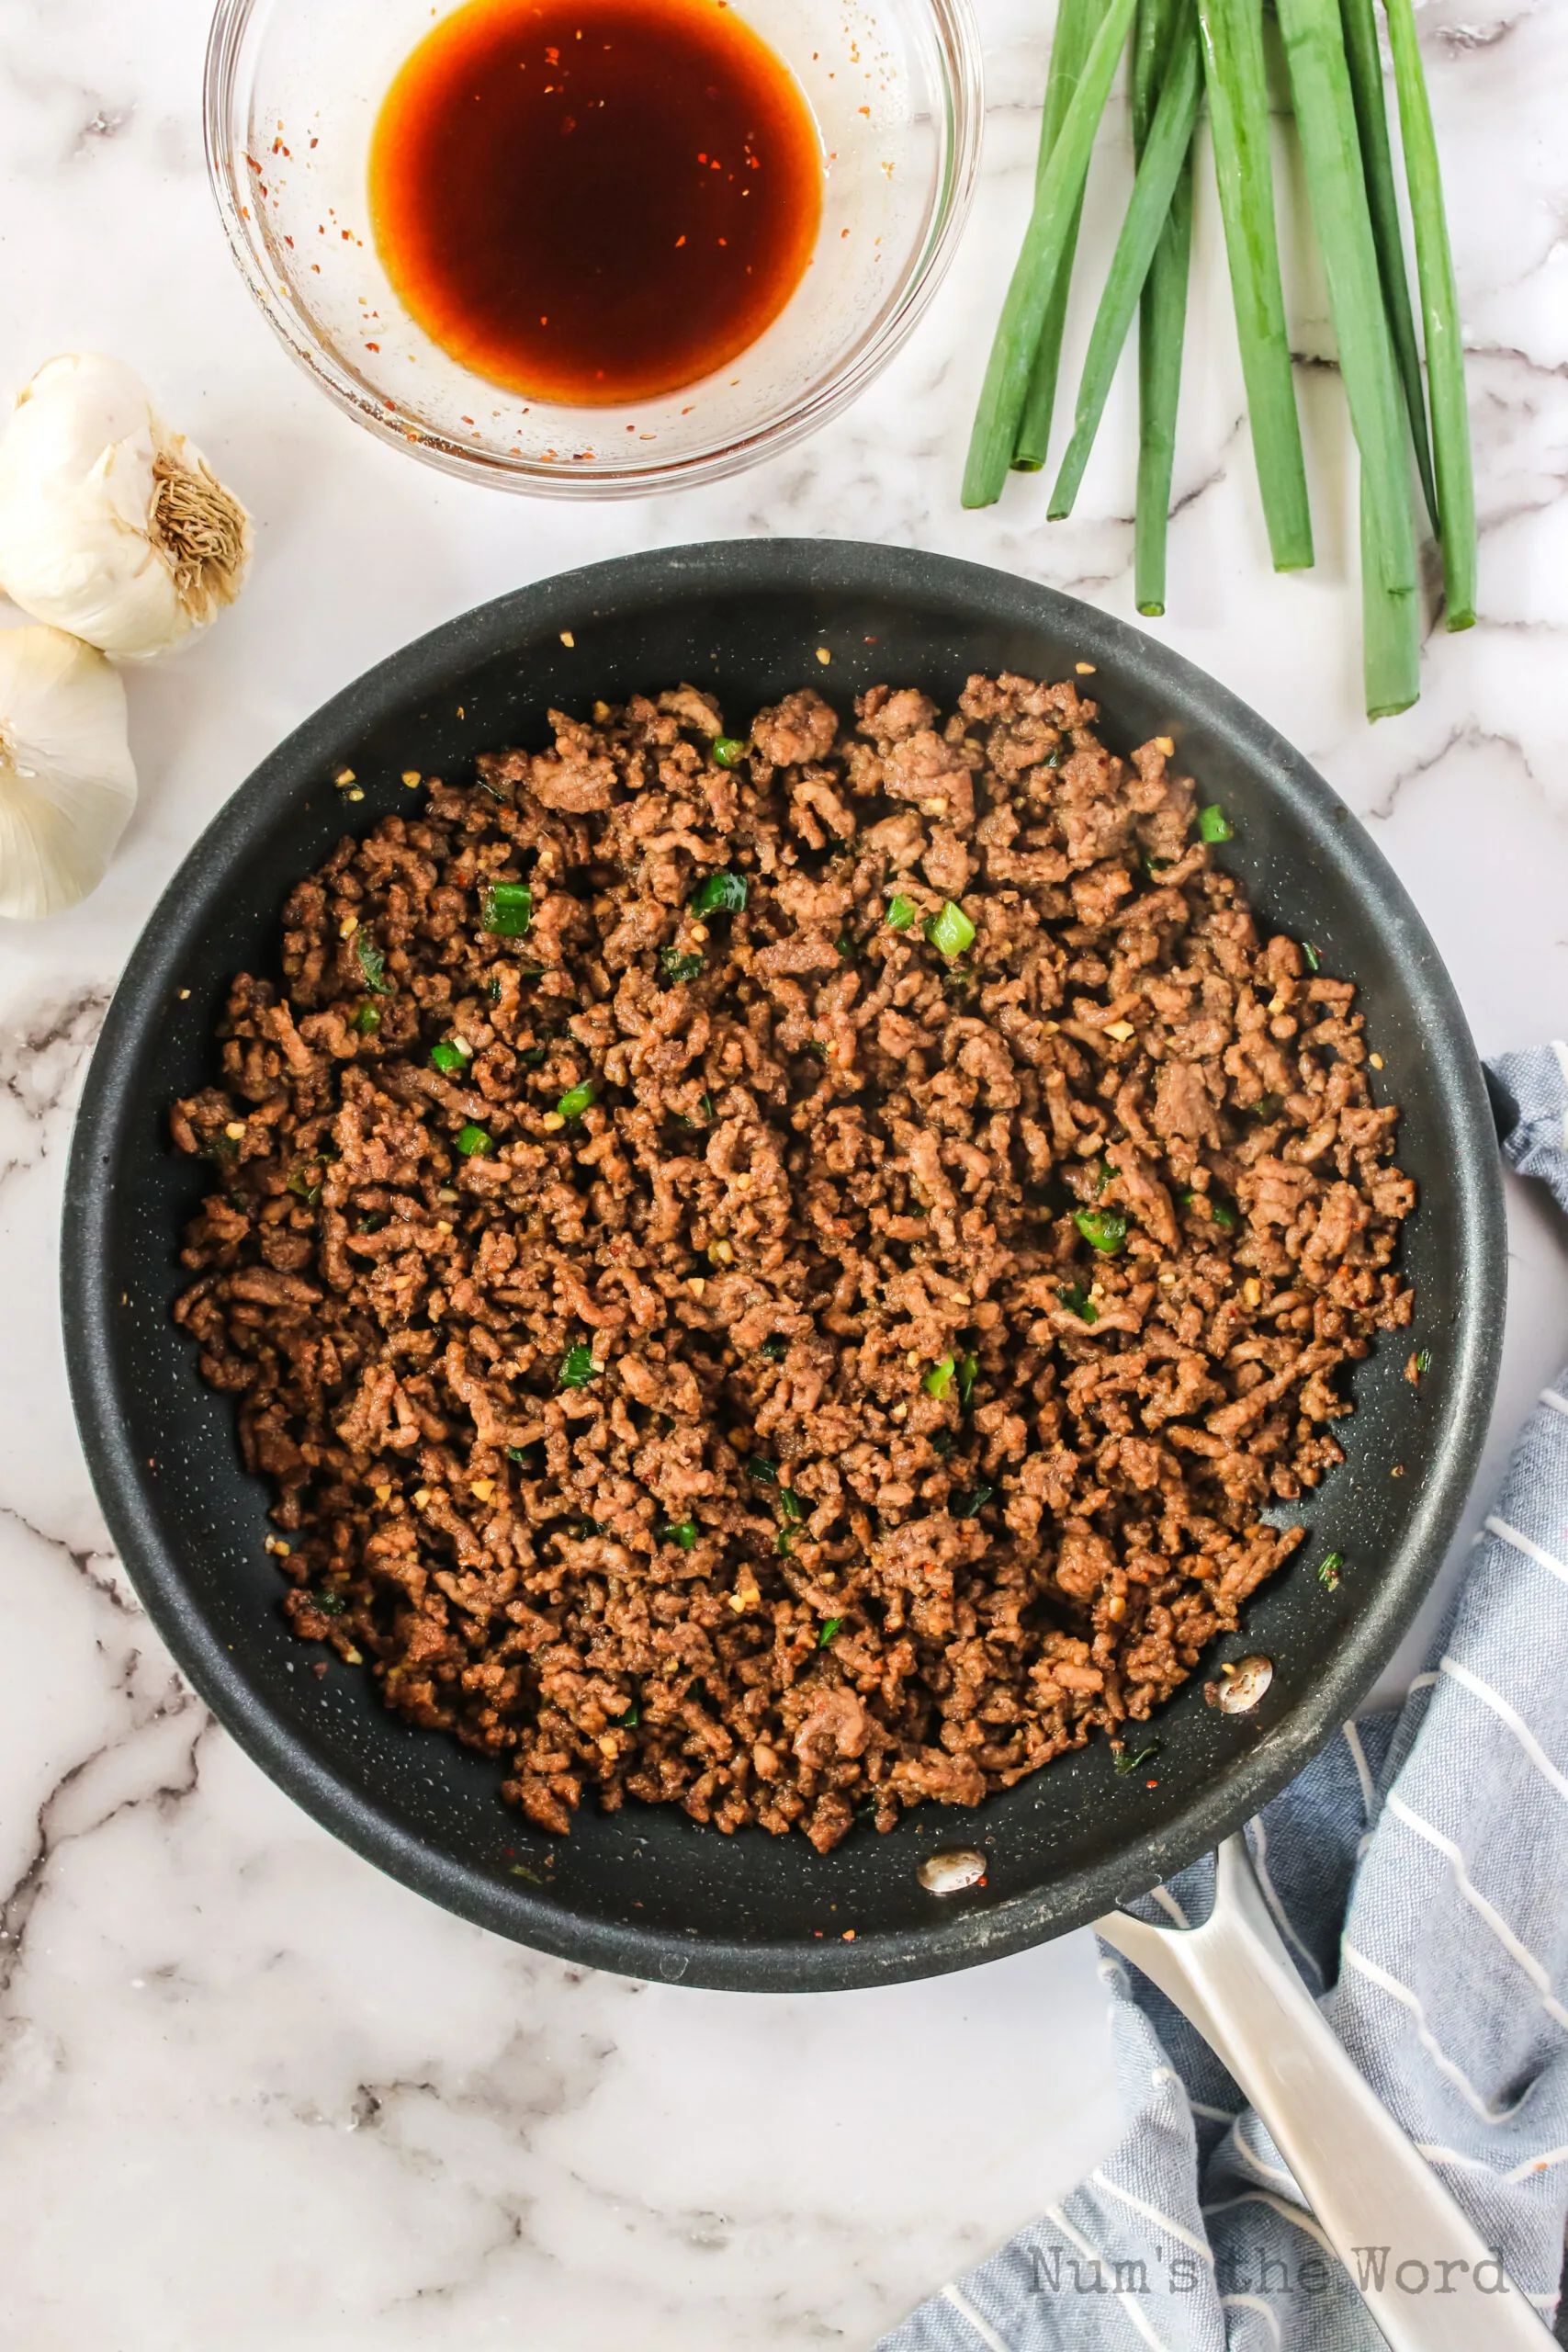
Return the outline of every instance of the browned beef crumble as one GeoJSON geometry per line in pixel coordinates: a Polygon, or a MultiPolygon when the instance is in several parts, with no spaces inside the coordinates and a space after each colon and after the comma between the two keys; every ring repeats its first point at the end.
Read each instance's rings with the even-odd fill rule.
{"type": "Polygon", "coordinates": [[[759,714],[737,765],[720,764],[718,706],[689,687],[556,725],[555,750],[480,759],[479,778],[347,839],[288,903],[282,987],[241,976],[222,1027],[222,1083],[176,1106],[175,1138],[220,1171],[184,1251],[197,1277],[177,1306],[210,1383],[236,1396],[245,1464],[272,1481],[293,1627],[369,1668],[393,1707],[499,1759],[508,1797],[556,1832],[582,1799],[673,1801],[728,1832],[751,1821],[831,1848],[863,1812],[885,1830],[923,1797],[973,1804],[1088,1738],[1145,1721],[1303,1538],[1264,1519],[1339,1462],[1337,1373],[1411,1310],[1391,1261],[1415,1188],[1390,1162],[1396,1109],[1371,1105],[1355,992],[1285,936],[1262,941],[1241,891],[1192,833],[1193,792],[1164,739],[1112,758],[1075,686],[974,677],[947,723],[919,692],[873,690],[850,729],[810,691],[759,714]],[[532,888],[525,936],[482,928],[481,888],[499,880],[532,888]],[[746,878],[745,910],[694,918],[694,891],[719,870],[746,878]],[[953,900],[976,927],[972,947],[950,959],[923,930],[953,900]],[[564,1121],[558,1099],[591,1080],[592,1105],[564,1121]],[[433,1046],[469,1049],[455,1071],[432,1067],[433,1046]]]}

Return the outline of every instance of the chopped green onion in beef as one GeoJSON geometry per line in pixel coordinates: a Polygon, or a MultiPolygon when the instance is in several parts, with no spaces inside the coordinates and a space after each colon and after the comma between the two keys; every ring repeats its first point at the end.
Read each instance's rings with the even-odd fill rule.
{"type": "Polygon", "coordinates": [[[1080,1209],[1074,1212],[1074,1222],[1082,1237],[1099,1253],[1114,1256],[1124,1244],[1128,1228],[1128,1218],[1122,1212],[1113,1209],[1080,1209]]]}
{"type": "Polygon", "coordinates": [[[481,887],[479,897],[481,926],[485,932],[500,937],[521,937],[529,930],[533,912],[533,893],[527,886],[514,883],[494,883],[481,887]]]}
{"type": "Polygon", "coordinates": [[[1099,1320],[1099,1311],[1083,1284],[1075,1283],[1059,1288],[1057,1296],[1061,1304],[1086,1324],[1092,1325],[1099,1320]]]}
{"type": "Polygon", "coordinates": [[[361,926],[355,934],[355,955],[363,977],[367,987],[377,995],[392,994],[392,984],[385,979],[385,955],[367,930],[361,926]]]}
{"type": "Polygon", "coordinates": [[[938,914],[928,921],[924,927],[925,937],[949,960],[963,955],[976,938],[975,925],[959,906],[950,901],[945,903],[938,914]]]}
{"type": "Polygon", "coordinates": [[[977,1486],[971,1493],[954,1502],[951,1507],[951,1516],[956,1519],[971,1518],[976,1516],[985,1504],[993,1498],[994,1488],[983,1484],[977,1486]]]}
{"type": "Polygon", "coordinates": [[[739,912],[747,905],[748,886],[747,877],[728,871],[721,871],[708,876],[699,887],[689,902],[689,912],[698,917],[716,912],[739,912]]]}

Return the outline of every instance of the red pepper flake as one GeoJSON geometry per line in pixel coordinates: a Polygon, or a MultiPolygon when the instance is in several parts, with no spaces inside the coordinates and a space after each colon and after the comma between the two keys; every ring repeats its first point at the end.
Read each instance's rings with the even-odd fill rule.
{"type": "Polygon", "coordinates": [[[370,352],[378,354],[381,347],[378,343],[367,341],[365,347],[370,352]]]}

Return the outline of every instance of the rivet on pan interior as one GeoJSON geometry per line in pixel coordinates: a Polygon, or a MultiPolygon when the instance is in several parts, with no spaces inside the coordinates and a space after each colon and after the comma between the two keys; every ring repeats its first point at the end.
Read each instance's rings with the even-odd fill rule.
{"type": "Polygon", "coordinates": [[[953,1849],[931,1854],[920,1863],[917,1873],[920,1883],[927,1891],[938,1895],[948,1895],[978,1883],[986,1875],[987,1860],[982,1853],[965,1849],[953,1849]]]}
{"type": "Polygon", "coordinates": [[[1220,1686],[1219,1705],[1223,1712],[1234,1713],[1248,1711],[1258,1702],[1270,1685],[1273,1672],[1271,1661],[1262,1656],[1253,1656],[1237,1662],[1233,1673],[1228,1674],[1220,1686]]]}

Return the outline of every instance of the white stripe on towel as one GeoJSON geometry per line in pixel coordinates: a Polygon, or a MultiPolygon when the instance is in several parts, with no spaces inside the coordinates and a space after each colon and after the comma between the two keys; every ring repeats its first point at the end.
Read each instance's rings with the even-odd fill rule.
{"type": "Polygon", "coordinates": [[[1347,1722],[1342,1729],[1354,1763],[1360,1787],[1365,1820],[1371,1825],[1375,1807],[1373,1784],[1359,1736],[1354,1722],[1347,1722]]]}
{"type": "Polygon", "coordinates": [[[1512,2177],[1507,2175],[1498,2176],[1494,2167],[1483,2161],[1437,2143],[1416,2142],[1416,2150],[1429,2164],[1454,2166],[1482,2174],[1495,2181],[1500,2177],[1506,2180],[1512,2177]]]}
{"type": "Polygon", "coordinates": [[[1417,2037],[1440,2073],[1452,2083],[1480,2119],[1491,2125],[1507,2120],[1513,2110],[1492,2108],[1458,2064],[1446,2054],[1427,2024],[1424,2009],[1416,1993],[1359,1951],[1347,1939],[1342,1941],[1342,1960],[1409,2010],[1416,2021],[1417,2037]]]}
{"type": "Polygon", "coordinates": [[[1568,2010],[1556,1999],[1547,1970],[1471,1881],[1462,1850],[1436,1827],[1416,1813],[1394,1790],[1387,1798],[1387,1810],[1448,1860],[1461,1895],[1536,1986],[1547,2013],[1560,2025],[1568,2030],[1568,2010]]]}
{"type": "Polygon", "coordinates": [[[1313,2239],[1337,2262],[1339,2258],[1332,2244],[1313,2218],[1302,2209],[1263,2189],[1248,2189],[1228,2199],[1203,2205],[1201,2210],[1206,2215],[1219,2212],[1246,2202],[1261,2202],[1313,2239]]]}
{"type": "MultiPolygon", "coordinates": [[[[1103,2269],[1110,2268],[1114,2278],[1114,2267],[1099,2250],[1069,2223],[1061,2207],[1046,2208],[1046,2218],[1069,2240],[1081,2256],[1103,2269]]],[[[1117,2293],[1121,2307],[1141,2338],[1155,2352],[1165,2352],[1160,2340],[1138,2306],[1129,2294],[1114,2289],[1117,2293]]]]}
{"type": "Polygon", "coordinates": [[[1524,1751],[1558,1792],[1568,1800],[1568,1780],[1546,1755],[1529,1726],[1501,1694],[1450,1655],[1445,1655],[1439,1663],[1442,1671],[1482,1701],[1514,1734],[1524,1751]]]}
{"type": "Polygon", "coordinates": [[[1235,2294],[1219,2298],[1223,2308],[1240,2308],[1260,2313],[1267,2321],[1271,2331],[1275,2346],[1282,2346],[1282,2338],[1278,2320],[1269,2303],[1261,2298],[1247,2294],[1235,2294]]]}
{"type": "Polygon", "coordinates": [[[1156,1886],[1150,1891],[1152,1899],[1158,1904],[1181,1929],[1190,1929],[1191,1924],[1177,1899],[1164,1884],[1156,1886]]]}
{"type": "Polygon", "coordinates": [[[1171,2216],[1148,2203],[1109,2178],[1103,2167],[1097,2167],[1089,2176],[1102,2189],[1164,2231],[1212,2267],[1213,2259],[1212,2251],[1203,2239],[1189,2232],[1171,2216]]]}
{"type": "Polygon", "coordinates": [[[1251,1833],[1251,1857],[1257,1877],[1268,1905],[1281,1931],[1313,1972],[1321,1985],[1324,1982],[1323,1970],[1314,1956],[1297,1935],[1273,1884],[1267,1861],[1267,1835],[1261,1815],[1253,1817],[1247,1826],[1251,1833]]]}
{"type": "Polygon", "coordinates": [[[943,2297],[975,2332],[987,2347],[987,2352],[1010,2352],[1010,2348],[966,2299],[955,2284],[950,2282],[942,2290],[943,2297]]]}
{"type": "Polygon", "coordinates": [[[1484,1521],[1484,1529],[1515,1550],[1562,1581],[1568,1584],[1568,1566],[1500,1517],[1494,1515],[1484,1521]]]}

